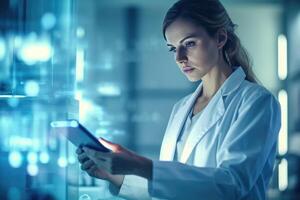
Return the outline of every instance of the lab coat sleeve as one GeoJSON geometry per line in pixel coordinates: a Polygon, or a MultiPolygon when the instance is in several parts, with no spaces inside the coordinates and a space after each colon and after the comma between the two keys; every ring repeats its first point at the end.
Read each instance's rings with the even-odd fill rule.
{"type": "Polygon", "coordinates": [[[148,180],[144,178],[138,176],[132,175],[126,175],[124,179],[123,183],[118,194],[119,197],[129,200],[151,200],[151,198],[148,192],[148,180]]]}
{"type": "Polygon", "coordinates": [[[216,157],[217,161],[217,167],[215,168],[190,166],[175,162],[161,161],[153,161],[153,178],[149,185],[149,193],[154,197],[168,199],[191,199],[198,200],[202,198],[206,200],[219,199],[239,199],[247,195],[254,185],[257,180],[270,156],[274,157],[276,152],[274,147],[276,144],[278,134],[280,127],[280,109],[277,100],[270,94],[266,92],[262,94],[254,95],[243,103],[243,105],[239,110],[239,116],[226,133],[220,133],[220,139],[216,157]]]}

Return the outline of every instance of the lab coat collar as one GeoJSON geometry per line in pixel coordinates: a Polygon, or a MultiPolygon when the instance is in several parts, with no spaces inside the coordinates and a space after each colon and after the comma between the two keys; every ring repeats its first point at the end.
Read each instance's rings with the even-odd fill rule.
{"type": "Polygon", "coordinates": [[[245,74],[242,68],[240,67],[235,69],[235,71],[228,78],[210,101],[206,107],[201,114],[194,127],[189,135],[185,144],[181,155],[180,162],[185,163],[187,162],[193,150],[199,142],[209,131],[217,122],[221,118],[225,112],[224,100],[223,97],[228,95],[237,89],[245,78],[245,74]]]}
{"type": "Polygon", "coordinates": [[[191,108],[194,104],[202,88],[202,84],[201,82],[193,94],[180,106],[176,112],[172,121],[171,122],[170,126],[166,131],[162,145],[161,151],[160,154],[160,160],[169,161],[173,160],[176,148],[176,145],[178,137],[181,131],[191,108]]]}
{"type": "Polygon", "coordinates": [[[218,90],[217,92],[210,101],[203,111],[198,119],[195,123],[196,123],[190,133],[183,148],[183,150],[179,161],[182,163],[186,163],[188,160],[193,151],[193,150],[202,138],[207,134],[209,130],[223,115],[225,110],[223,100],[221,93],[221,90],[218,90]]]}
{"type": "Polygon", "coordinates": [[[244,72],[242,67],[236,67],[238,68],[233,68],[235,69],[234,71],[223,84],[220,89],[221,90],[222,96],[227,96],[238,88],[242,82],[246,77],[246,76],[245,72],[244,72]]]}
{"type": "MultiPolygon", "coordinates": [[[[223,84],[211,100],[207,106],[203,111],[194,128],[188,138],[184,147],[180,161],[180,162],[186,163],[195,146],[214,124],[221,118],[225,111],[224,104],[222,96],[226,96],[238,88],[246,76],[242,68],[238,67],[223,84]]],[[[189,112],[194,104],[202,89],[202,81],[193,94],[185,101],[181,107],[179,107],[170,125],[170,126],[165,134],[165,138],[162,144],[162,147],[160,155],[160,160],[167,160],[165,161],[173,160],[176,148],[177,139],[182,129],[187,117],[189,112]]]]}

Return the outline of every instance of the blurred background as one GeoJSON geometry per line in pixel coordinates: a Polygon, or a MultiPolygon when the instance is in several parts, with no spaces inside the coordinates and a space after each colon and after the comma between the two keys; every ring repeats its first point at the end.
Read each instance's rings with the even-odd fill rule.
{"type": "MultiPolygon", "coordinates": [[[[148,157],[158,159],[159,149],[173,104],[196,88],[199,83],[190,83],[177,68],[172,53],[168,52],[161,30],[162,21],[166,11],[176,1],[172,0],[50,0],[0,0],[0,7],[0,196],[0,200],[47,199],[65,200],[74,199],[87,200],[116,199],[109,194],[106,182],[93,179],[81,171],[76,160],[75,147],[50,129],[50,121],[74,118],[80,120],[95,136],[109,139],[148,157]]],[[[233,20],[238,26],[237,32],[243,44],[249,52],[253,61],[253,69],[261,83],[277,97],[281,105],[282,113],[282,126],[279,137],[278,154],[275,171],[268,192],[269,199],[299,199],[300,193],[300,30],[300,2],[296,0],[222,0],[233,20]]]]}

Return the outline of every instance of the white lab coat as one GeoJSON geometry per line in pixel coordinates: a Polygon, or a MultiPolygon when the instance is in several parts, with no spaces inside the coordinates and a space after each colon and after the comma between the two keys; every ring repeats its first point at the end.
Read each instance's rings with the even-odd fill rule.
{"type": "Polygon", "coordinates": [[[126,175],[118,196],[126,199],[147,200],[153,197],[161,199],[194,200],[224,200],[245,199],[249,200],[266,199],[265,194],[273,169],[276,151],[278,133],[280,128],[280,107],[276,99],[263,87],[247,81],[243,69],[239,66],[224,83],[211,100],[202,113],[188,137],[181,156],[180,162],[173,162],[177,139],[187,116],[202,88],[201,83],[194,93],[184,98],[175,104],[162,143],[159,161],[153,161],[153,179],[149,183],[146,179],[133,175],[126,175]],[[192,153],[194,156],[192,165],[185,164],[192,153]]]}

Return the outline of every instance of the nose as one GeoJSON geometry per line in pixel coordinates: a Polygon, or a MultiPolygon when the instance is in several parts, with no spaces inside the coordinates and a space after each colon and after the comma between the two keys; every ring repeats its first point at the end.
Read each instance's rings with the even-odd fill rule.
{"type": "Polygon", "coordinates": [[[178,50],[176,52],[175,58],[177,63],[182,63],[187,61],[188,59],[186,53],[186,51],[182,48],[178,48],[178,50]]]}

